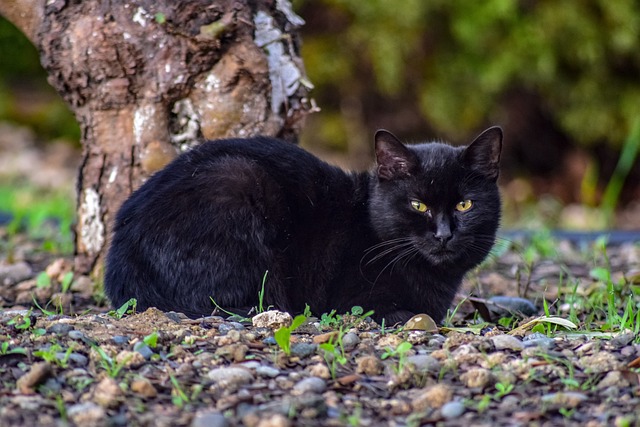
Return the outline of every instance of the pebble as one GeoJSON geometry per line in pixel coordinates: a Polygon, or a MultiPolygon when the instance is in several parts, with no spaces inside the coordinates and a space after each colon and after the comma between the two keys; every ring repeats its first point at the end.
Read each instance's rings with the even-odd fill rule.
{"type": "Polygon", "coordinates": [[[53,324],[47,328],[47,332],[52,334],[61,335],[66,335],[75,328],[71,325],[66,323],[55,323],[53,324]]]}
{"type": "Polygon", "coordinates": [[[461,402],[457,401],[450,401],[443,405],[440,411],[443,418],[447,419],[451,419],[460,417],[464,413],[466,408],[461,402]]]}
{"type": "Polygon", "coordinates": [[[107,425],[108,422],[105,411],[102,407],[92,402],[81,403],[72,405],[67,408],[67,415],[75,425],[82,426],[96,426],[107,425]]]}
{"type": "Polygon", "coordinates": [[[441,370],[441,365],[439,361],[430,355],[411,355],[413,356],[408,356],[406,360],[408,364],[414,365],[415,369],[420,372],[426,372],[437,373],[441,370]]]}
{"type": "Polygon", "coordinates": [[[412,405],[415,411],[423,411],[429,408],[440,408],[452,399],[453,393],[451,387],[445,384],[436,384],[427,388],[412,401],[412,405]]]}
{"type": "Polygon", "coordinates": [[[480,368],[471,368],[466,372],[460,375],[460,380],[466,387],[471,388],[483,388],[487,386],[491,380],[491,373],[488,369],[480,368]]]}
{"type": "Polygon", "coordinates": [[[93,401],[104,408],[113,408],[119,406],[119,399],[123,394],[123,392],[116,381],[112,378],[106,377],[99,382],[93,392],[93,401]]]}
{"type": "Polygon", "coordinates": [[[145,378],[137,378],[132,381],[131,386],[131,390],[136,393],[142,396],[147,398],[151,398],[156,397],[158,393],[157,390],[149,380],[145,378]]]}
{"type": "Polygon", "coordinates": [[[266,345],[276,345],[277,343],[273,335],[262,340],[262,342],[266,345]]]}
{"type": "Polygon", "coordinates": [[[291,355],[296,356],[302,359],[310,356],[311,355],[315,354],[317,349],[317,345],[309,343],[298,342],[291,345],[291,355]]]}
{"type": "Polygon", "coordinates": [[[252,325],[257,328],[261,327],[268,328],[274,330],[280,329],[282,327],[289,327],[292,323],[292,318],[290,314],[286,312],[282,312],[277,310],[270,310],[263,312],[256,315],[252,318],[252,325]]]}
{"type": "Polygon", "coordinates": [[[29,316],[32,321],[32,325],[35,318],[34,312],[33,314],[31,310],[8,310],[4,311],[0,310],[0,324],[4,324],[10,321],[19,316],[24,317],[22,318],[29,316]]]}
{"type": "Polygon", "coordinates": [[[535,332],[528,335],[524,337],[522,341],[525,348],[535,347],[539,347],[543,348],[548,349],[555,347],[555,340],[539,332],[535,332]]]}
{"type": "Polygon", "coordinates": [[[307,392],[311,392],[319,394],[323,393],[327,387],[325,380],[317,377],[309,377],[300,381],[294,385],[294,390],[301,394],[307,392]]]}
{"type": "Polygon", "coordinates": [[[507,349],[515,351],[520,351],[524,348],[524,344],[519,339],[515,337],[510,335],[503,334],[501,335],[497,335],[490,338],[494,345],[497,350],[502,350],[507,349]]]}
{"type": "Polygon", "coordinates": [[[114,344],[119,345],[125,345],[129,343],[130,338],[126,336],[118,335],[111,337],[111,340],[114,344]]]}
{"type": "Polygon", "coordinates": [[[357,334],[353,332],[347,332],[342,338],[342,344],[345,351],[348,352],[352,351],[360,342],[360,340],[357,334]]]}
{"type": "Polygon", "coordinates": [[[555,405],[566,408],[572,408],[577,407],[580,403],[584,401],[588,398],[585,394],[577,392],[558,392],[544,395],[541,398],[542,402],[549,404],[555,405]]]}
{"type": "Polygon", "coordinates": [[[268,366],[260,366],[256,368],[256,373],[260,376],[269,378],[273,378],[280,374],[280,372],[278,369],[268,366]]]}
{"type": "Polygon", "coordinates": [[[86,338],[85,334],[83,332],[73,329],[72,329],[67,334],[70,339],[84,341],[86,338]]]}
{"type": "Polygon", "coordinates": [[[615,337],[611,340],[611,343],[615,345],[617,347],[623,347],[627,345],[633,341],[636,337],[637,336],[633,333],[623,333],[625,334],[620,334],[615,337]]]}
{"type": "Polygon", "coordinates": [[[356,359],[356,372],[371,376],[380,375],[384,369],[384,365],[377,356],[370,355],[366,355],[356,359]]]}
{"type": "MultiPolygon", "coordinates": [[[[88,358],[82,354],[71,352],[68,357],[68,361],[70,361],[79,366],[86,366],[88,363],[88,358]]],[[[57,359],[61,361],[65,359],[67,356],[65,352],[57,352],[55,355],[57,359]]]]}
{"type": "Polygon", "coordinates": [[[429,315],[425,314],[416,314],[407,321],[404,326],[404,330],[417,330],[431,332],[438,332],[438,328],[435,322],[429,315]]]}
{"type": "Polygon", "coordinates": [[[576,364],[587,373],[604,373],[624,368],[623,364],[618,360],[614,354],[605,352],[599,352],[593,355],[581,357],[576,364]]]}
{"type": "Polygon", "coordinates": [[[33,271],[29,265],[25,262],[19,262],[14,264],[8,265],[0,265],[0,284],[6,286],[10,286],[33,277],[33,271]]]}
{"type": "Polygon", "coordinates": [[[153,350],[146,343],[142,341],[138,341],[140,342],[135,343],[133,349],[136,353],[137,352],[143,356],[145,360],[150,360],[151,357],[155,354],[153,350]]]}
{"type": "Polygon", "coordinates": [[[89,298],[93,295],[94,291],[94,283],[90,277],[82,275],[74,279],[70,287],[70,289],[72,292],[80,294],[84,297],[89,298]]]}
{"type": "Polygon", "coordinates": [[[194,417],[190,426],[193,427],[230,427],[231,425],[229,421],[225,418],[223,414],[217,411],[205,411],[203,412],[198,412],[194,417]]]}
{"type": "Polygon", "coordinates": [[[208,372],[207,376],[219,386],[224,387],[240,386],[252,382],[254,378],[251,372],[246,369],[238,367],[219,367],[208,372]]]}
{"type": "Polygon", "coordinates": [[[503,307],[500,307],[490,304],[488,306],[489,310],[497,317],[511,316],[509,310],[522,313],[525,316],[532,316],[538,313],[537,307],[530,301],[526,299],[518,297],[500,296],[495,296],[488,299],[490,301],[503,307]]]}

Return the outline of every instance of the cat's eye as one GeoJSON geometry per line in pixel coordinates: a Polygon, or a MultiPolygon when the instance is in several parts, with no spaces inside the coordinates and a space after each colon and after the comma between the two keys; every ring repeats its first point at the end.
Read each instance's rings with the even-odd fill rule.
{"type": "Polygon", "coordinates": [[[470,200],[466,200],[459,202],[456,206],[456,210],[457,210],[461,212],[465,212],[469,210],[473,206],[473,202],[470,200]]]}
{"type": "Polygon", "coordinates": [[[427,211],[428,209],[427,205],[417,200],[411,200],[411,206],[416,210],[423,213],[427,211]]]}

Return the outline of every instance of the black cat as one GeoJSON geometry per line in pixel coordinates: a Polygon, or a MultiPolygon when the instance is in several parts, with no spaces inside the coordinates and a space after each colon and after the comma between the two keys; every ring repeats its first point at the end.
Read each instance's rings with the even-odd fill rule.
{"type": "Polygon", "coordinates": [[[313,313],[320,314],[334,309],[344,313],[356,305],[376,311],[373,318],[391,323],[405,321],[415,313],[426,313],[439,321],[445,315],[465,273],[481,262],[491,250],[500,218],[500,199],[497,184],[502,137],[501,128],[493,127],[480,134],[467,148],[434,143],[405,146],[386,130],[375,133],[376,168],[373,172],[349,173],[325,163],[295,145],[266,137],[209,141],[181,155],[134,192],[118,212],[106,266],[105,286],[107,294],[116,307],[135,297],[140,310],[149,307],[182,312],[191,317],[209,315],[214,308],[213,300],[220,306],[238,312],[258,305],[258,293],[267,270],[263,305],[298,314],[308,303],[313,313]]]}

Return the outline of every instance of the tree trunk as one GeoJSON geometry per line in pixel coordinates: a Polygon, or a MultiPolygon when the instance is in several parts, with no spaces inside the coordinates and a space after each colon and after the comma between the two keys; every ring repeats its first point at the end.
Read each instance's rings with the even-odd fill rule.
{"type": "Polygon", "coordinates": [[[51,84],[69,104],[81,125],[83,158],[77,185],[76,270],[80,273],[92,273],[96,278],[102,273],[103,261],[114,215],[121,204],[148,176],[200,139],[247,136],[262,134],[294,141],[303,117],[312,109],[306,95],[309,88],[298,52],[298,40],[294,30],[304,22],[293,13],[288,0],[219,1],[201,0],[136,0],[128,1],[94,0],[0,0],[0,12],[22,30],[38,48],[51,84]]]}

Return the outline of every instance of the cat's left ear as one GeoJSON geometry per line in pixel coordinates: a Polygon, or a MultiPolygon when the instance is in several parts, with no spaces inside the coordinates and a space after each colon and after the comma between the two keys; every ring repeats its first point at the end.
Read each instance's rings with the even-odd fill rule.
{"type": "Polygon", "coordinates": [[[464,151],[462,156],[465,166],[480,173],[490,179],[497,180],[499,173],[499,163],[503,137],[503,130],[499,127],[495,126],[487,129],[480,134],[464,151]]]}
{"type": "Polygon", "coordinates": [[[418,166],[419,162],[415,153],[408,148],[391,133],[385,130],[378,130],[375,135],[375,149],[377,164],[377,171],[378,177],[382,180],[387,180],[411,176],[414,169],[418,166]]]}

